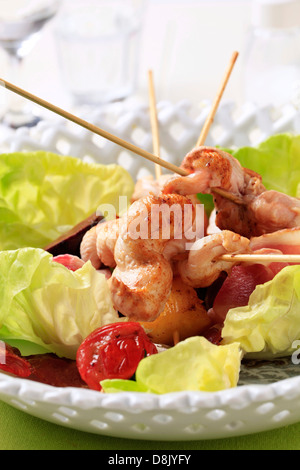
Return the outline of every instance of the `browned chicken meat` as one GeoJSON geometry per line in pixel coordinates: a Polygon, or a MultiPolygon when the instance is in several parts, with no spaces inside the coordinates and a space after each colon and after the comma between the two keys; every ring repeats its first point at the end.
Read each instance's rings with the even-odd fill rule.
{"type": "Polygon", "coordinates": [[[161,175],[157,180],[151,175],[140,179],[136,182],[133,194],[131,200],[132,203],[147,196],[151,194],[157,196],[160,194],[163,187],[168,181],[172,175],[161,175]]]}
{"type": "Polygon", "coordinates": [[[300,228],[295,228],[291,229],[286,229],[275,232],[268,234],[263,235],[259,237],[253,237],[250,241],[250,247],[252,251],[256,251],[261,250],[266,248],[270,249],[277,250],[281,253],[286,254],[295,254],[300,253],[300,228]]]}
{"type": "Polygon", "coordinates": [[[220,257],[224,254],[250,253],[250,240],[235,233],[230,231],[225,230],[218,233],[210,235],[196,241],[189,252],[188,258],[178,262],[177,270],[186,286],[187,285],[197,288],[210,286],[220,275],[221,272],[229,272],[235,264],[231,261],[223,261],[220,257]]]}
{"type": "Polygon", "coordinates": [[[296,198],[274,191],[267,191],[262,183],[260,175],[248,169],[243,168],[235,158],[226,152],[211,147],[199,147],[190,152],[184,159],[181,167],[190,173],[188,176],[175,176],[167,182],[163,189],[164,193],[190,194],[203,193],[213,193],[216,210],[215,224],[219,229],[233,231],[245,237],[257,236],[287,228],[300,227],[300,200],[296,198]],[[239,204],[214,192],[214,190],[219,188],[240,199],[241,203],[239,204]]]}
{"type": "Polygon", "coordinates": [[[116,265],[114,257],[114,250],[117,239],[119,235],[120,225],[122,223],[122,219],[115,219],[110,221],[102,221],[96,226],[91,229],[86,233],[81,242],[80,251],[81,258],[86,262],[91,261],[92,265],[97,269],[104,265],[104,266],[114,268],[116,265]]]}
{"type": "MultiPolygon", "coordinates": [[[[85,262],[90,261],[95,268],[99,270],[101,266],[112,268],[116,267],[115,255],[114,253],[117,240],[121,231],[122,225],[126,223],[126,218],[128,214],[115,220],[106,221],[102,220],[99,224],[88,231],[83,238],[80,247],[80,253],[81,259],[85,262]]],[[[179,223],[183,223],[185,238],[183,241],[181,236],[169,242],[165,249],[165,256],[171,259],[173,255],[177,255],[189,238],[189,244],[186,248],[193,243],[195,239],[202,238],[206,229],[207,222],[207,218],[203,209],[199,204],[194,207],[190,198],[181,198],[181,200],[188,201],[187,207],[192,210],[183,210],[183,215],[180,208],[179,223]],[[193,224],[188,220],[192,216],[193,224]],[[186,228],[190,226],[189,230],[186,228]]],[[[151,236],[156,237],[159,232],[164,226],[165,236],[169,236],[169,221],[165,219],[163,225],[159,220],[156,229],[152,220],[152,231],[151,236]]],[[[166,200],[166,194],[162,197],[151,195],[156,205],[160,205],[156,202],[166,200]]],[[[133,211],[138,207],[138,201],[142,207],[146,197],[136,200],[133,211]]],[[[176,200],[174,193],[169,199],[176,200]]],[[[170,205],[175,207],[177,203],[170,205]]],[[[169,216],[167,210],[166,218],[169,216]]]]}
{"type": "Polygon", "coordinates": [[[173,278],[173,268],[172,263],[175,256],[186,253],[186,244],[191,242],[189,234],[193,228],[196,212],[194,206],[188,198],[175,194],[159,196],[149,196],[139,200],[131,205],[123,222],[115,245],[114,254],[116,265],[111,279],[110,286],[114,306],[120,312],[131,319],[139,321],[154,321],[163,310],[171,291],[173,278]],[[187,206],[189,206],[194,216],[190,218],[189,224],[183,223],[187,206]],[[161,208],[166,209],[157,217],[156,208],[159,213],[161,208]],[[176,207],[176,211],[170,210],[176,207]]]}
{"type": "MultiPolygon", "coordinates": [[[[134,192],[131,199],[131,203],[148,196],[149,195],[159,196],[161,194],[162,190],[169,180],[173,179],[174,176],[171,174],[165,174],[154,180],[153,176],[148,176],[137,181],[135,187],[134,192]]],[[[189,199],[195,204],[198,204],[199,202],[196,195],[192,194],[193,195],[188,195],[189,199]]]]}

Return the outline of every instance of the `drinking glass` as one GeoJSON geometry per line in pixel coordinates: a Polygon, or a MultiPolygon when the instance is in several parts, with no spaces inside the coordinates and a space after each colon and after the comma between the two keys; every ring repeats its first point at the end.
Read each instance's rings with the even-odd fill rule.
{"type": "Polygon", "coordinates": [[[138,62],[140,49],[143,18],[147,0],[72,0],[57,23],[56,33],[58,56],[64,86],[69,93],[75,106],[86,105],[98,105],[124,99],[135,91],[137,83],[138,62]]]}
{"type": "MultiPolygon", "coordinates": [[[[0,0],[0,45],[6,52],[9,58],[10,74],[9,81],[15,84],[19,84],[23,59],[31,50],[38,40],[42,29],[56,14],[62,0],[0,0]]],[[[8,110],[5,113],[2,122],[12,128],[18,128],[24,126],[34,126],[41,119],[30,111],[28,103],[12,93],[9,96],[8,110]]]]}

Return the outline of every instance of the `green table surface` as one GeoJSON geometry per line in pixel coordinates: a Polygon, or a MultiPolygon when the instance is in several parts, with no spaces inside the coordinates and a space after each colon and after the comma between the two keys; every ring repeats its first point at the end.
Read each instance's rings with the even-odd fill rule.
{"type": "Polygon", "coordinates": [[[86,433],[50,423],[22,412],[0,401],[0,450],[78,450],[135,451],[162,451],[217,450],[300,450],[300,423],[265,432],[243,436],[224,439],[197,441],[186,441],[178,442],[130,440],[86,433]]]}

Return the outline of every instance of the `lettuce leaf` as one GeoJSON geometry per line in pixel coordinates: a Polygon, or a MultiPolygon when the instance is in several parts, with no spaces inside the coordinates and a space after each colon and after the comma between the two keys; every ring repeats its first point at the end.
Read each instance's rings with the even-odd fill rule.
{"type": "Polygon", "coordinates": [[[104,392],[109,393],[121,391],[136,391],[143,392],[147,391],[152,393],[161,394],[180,391],[217,391],[227,389],[236,386],[238,382],[241,362],[241,353],[238,343],[234,343],[227,346],[216,346],[203,337],[191,337],[179,343],[175,346],[161,353],[149,356],[143,359],[138,365],[135,376],[135,383],[127,380],[105,380],[101,382],[104,392]]]}
{"type": "Polygon", "coordinates": [[[138,382],[134,380],[116,379],[107,379],[102,381],[101,380],[101,385],[104,392],[107,393],[131,392],[150,393],[154,393],[153,390],[149,389],[143,385],[140,381],[138,382]]]}
{"type": "Polygon", "coordinates": [[[300,197],[300,135],[296,136],[287,133],[285,134],[279,134],[271,137],[256,147],[244,147],[230,152],[233,156],[239,160],[243,167],[248,168],[258,173],[262,176],[263,183],[267,189],[271,189],[279,191],[295,197],[300,197]]]}
{"type": "Polygon", "coordinates": [[[119,201],[119,196],[123,195],[130,199],[134,188],[134,183],[128,172],[118,165],[101,165],[85,163],[77,158],[61,156],[49,152],[40,151],[36,152],[23,152],[0,155],[0,250],[13,250],[25,247],[41,248],[57,238],[96,211],[101,204],[113,204],[118,213],[119,201]]]}
{"type": "Polygon", "coordinates": [[[229,310],[222,330],[223,344],[239,343],[246,356],[268,359],[277,356],[288,356],[292,354],[294,341],[300,340],[300,265],[286,267],[275,276],[274,279],[262,285],[258,285],[250,297],[248,305],[244,307],[239,307],[229,310]]]}
{"type": "Polygon", "coordinates": [[[119,317],[112,304],[110,292],[105,276],[93,268],[90,262],[86,263],[82,268],[74,272],[69,270],[62,265],[53,261],[53,256],[41,249],[25,248],[13,251],[0,251],[0,339],[14,346],[20,347],[20,352],[24,355],[37,354],[36,348],[75,360],[77,350],[82,341],[95,329],[107,324],[120,321],[119,317]]]}

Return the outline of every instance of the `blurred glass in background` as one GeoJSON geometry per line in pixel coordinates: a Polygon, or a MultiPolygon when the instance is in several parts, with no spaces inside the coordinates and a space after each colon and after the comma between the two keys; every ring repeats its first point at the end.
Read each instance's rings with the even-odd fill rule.
{"type": "MultiPolygon", "coordinates": [[[[0,46],[4,49],[8,56],[10,61],[10,69],[7,76],[3,77],[17,85],[22,83],[21,77],[22,73],[21,67],[23,60],[32,49],[38,40],[42,29],[56,14],[62,1],[58,0],[0,0],[0,46]]],[[[23,99],[9,92],[8,96],[8,106],[5,112],[2,120],[5,125],[14,128],[18,128],[24,126],[32,126],[36,124],[40,118],[32,112],[30,104],[23,99]]]]}
{"type": "Polygon", "coordinates": [[[137,83],[140,46],[144,12],[146,5],[146,0],[71,0],[65,2],[65,7],[59,18],[56,30],[56,38],[59,64],[65,89],[69,92],[75,105],[97,105],[127,98],[135,91],[137,83]]]}
{"type": "Polygon", "coordinates": [[[300,0],[252,0],[252,28],[248,37],[247,47],[245,51],[244,82],[245,100],[252,102],[260,106],[272,106],[279,107],[289,104],[300,105],[300,0]]]}

